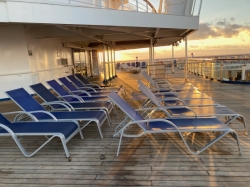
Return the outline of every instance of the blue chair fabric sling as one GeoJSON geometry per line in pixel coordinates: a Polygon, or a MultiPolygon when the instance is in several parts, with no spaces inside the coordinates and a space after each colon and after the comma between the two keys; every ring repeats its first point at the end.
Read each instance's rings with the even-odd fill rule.
{"type": "MultiPolygon", "coordinates": [[[[67,112],[62,111],[48,112],[30,95],[27,91],[22,88],[18,88],[20,89],[11,90],[6,92],[7,95],[24,111],[28,114],[32,115],[34,120],[35,119],[41,121],[67,121],[71,120],[78,121],[85,121],[86,123],[81,128],[81,130],[91,123],[91,122],[95,122],[98,128],[101,138],[103,138],[101,127],[106,120],[107,119],[107,115],[105,111],[104,110],[94,111],[65,111],[67,112]]],[[[24,112],[12,112],[19,114],[24,112]]]]}
{"type": "Polygon", "coordinates": [[[79,95],[74,94],[70,94],[55,80],[49,80],[51,81],[47,81],[48,85],[59,95],[59,98],[61,98],[68,102],[97,102],[102,101],[106,102],[110,100],[106,97],[91,97],[81,96],[81,92],[79,95]]]}
{"type": "Polygon", "coordinates": [[[69,81],[64,77],[65,78],[59,78],[59,79],[64,85],[65,86],[71,91],[73,91],[82,90],[82,89],[87,91],[91,96],[107,96],[110,92],[106,91],[108,92],[99,92],[95,90],[97,89],[94,89],[94,88],[83,85],[80,81],[76,79],[74,75],[70,75],[66,77],[70,80],[73,85],[71,86],[69,81]]]}
{"type": "MultiPolygon", "coordinates": [[[[42,104],[44,105],[48,105],[51,107],[52,111],[63,110],[69,108],[74,111],[77,110],[101,110],[99,109],[105,110],[107,114],[109,114],[110,114],[113,108],[113,104],[110,102],[105,102],[85,103],[80,103],[82,102],[74,103],[70,103],[65,101],[61,101],[46,88],[43,84],[39,83],[37,84],[31,85],[30,88],[39,96],[46,102],[42,104]]],[[[108,115],[109,122],[110,120],[110,116],[108,115]]]]}
{"type": "Polygon", "coordinates": [[[141,62],[141,66],[142,68],[146,68],[147,66],[146,62],[141,62]]]}
{"type": "Polygon", "coordinates": [[[243,123],[246,136],[248,131],[245,121],[245,118],[241,115],[230,109],[224,106],[220,106],[198,107],[187,107],[181,106],[175,107],[177,106],[169,107],[165,107],[157,98],[151,90],[147,87],[139,80],[138,81],[139,86],[138,88],[144,93],[147,98],[149,98],[156,107],[168,113],[169,116],[176,117],[186,117],[190,116],[207,117],[218,116],[216,117],[222,116],[226,118],[228,120],[224,123],[227,124],[231,123],[233,120],[237,119],[243,123]]]}
{"type": "Polygon", "coordinates": [[[132,120],[127,123],[125,121],[121,122],[124,123],[121,129],[120,129],[113,135],[115,136],[120,135],[119,145],[118,143],[117,157],[119,154],[120,148],[123,137],[138,137],[142,136],[146,134],[164,133],[173,132],[177,132],[180,136],[184,143],[190,153],[195,155],[199,154],[215,143],[222,138],[227,134],[233,134],[237,142],[240,155],[241,152],[240,144],[237,133],[225,124],[218,119],[214,117],[210,118],[181,118],[153,119],[145,119],[134,109],[116,93],[112,92],[109,97],[128,117],[132,120]],[[203,147],[196,151],[192,151],[188,145],[182,134],[182,133],[186,132],[222,132],[218,136],[213,139],[203,147]],[[136,124],[144,131],[139,134],[125,134],[124,132],[130,125],[134,125],[136,124]]]}
{"type": "MultiPolygon", "coordinates": [[[[80,82],[84,85],[90,87],[91,87],[98,91],[109,91],[110,93],[110,89],[117,91],[121,91],[119,90],[123,91],[124,89],[124,87],[123,86],[117,87],[111,87],[108,85],[104,84],[100,85],[93,83],[91,83],[80,74],[75,74],[75,75],[80,82]]],[[[121,64],[120,67],[121,69],[121,64]]]]}
{"type": "Polygon", "coordinates": [[[82,140],[83,138],[82,133],[79,125],[76,121],[52,122],[39,122],[35,121],[23,122],[11,122],[7,119],[1,114],[0,115],[0,136],[4,137],[5,136],[11,136],[23,154],[23,155],[27,157],[31,157],[35,154],[43,147],[56,137],[60,138],[66,155],[69,161],[71,160],[67,147],[66,143],[74,136],[79,132],[81,136],[82,140]],[[29,136],[35,136],[33,137],[42,136],[51,136],[45,142],[39,147],[34,151],[32,153],[28,153],[23,146],[18,137],[20,136],[24,137],[29,136]]]}
{"type": "Polygon", "coordinates": [[[71,93],[82,96],[82,97],[86,96],[87,97],[91,96],[92,97],[106,97],[108,96],[103,93],[102,94],[98,92],[97,92],[92,88],[94,92],[88,92],[90,88],[89,87],[85,87],[77,88],[65,77],[63,77],[58,79],[71,93]]]}

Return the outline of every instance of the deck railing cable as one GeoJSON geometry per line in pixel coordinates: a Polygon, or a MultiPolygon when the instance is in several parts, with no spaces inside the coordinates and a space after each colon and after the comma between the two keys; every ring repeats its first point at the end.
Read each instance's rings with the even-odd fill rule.
{"type": "MultiPolygon", "coordinates": [[[[118,3],[114,1],[110,0],[105,0],[93,1],[93,3],[84,1],[85,0],[0,0],[2,2],[21,2],[32,3],[45,4],[58,5],[62,5],[67,6],[65,5],[80,7],[98,8],[105,9],[112,9],[126,11],[133,11],[142,12],[153,13],[157,13],[155,7],[151,4],[149,0],[130,0],[125,4],[124,5],[125,0],[120,0],[120,2],[118,3]]],[[[199,16],[200,14],[202,3],[203,0],[194,0],[193,5],[192,3],[191,14],[193,16],[199,16]]]]}

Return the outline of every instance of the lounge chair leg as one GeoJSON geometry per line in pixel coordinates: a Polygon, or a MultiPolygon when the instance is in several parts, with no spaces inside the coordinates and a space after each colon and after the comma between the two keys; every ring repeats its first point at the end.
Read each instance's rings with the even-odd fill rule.
{"type": "Polygon", "coordinates": [[[236,119],[243,123],[245,132],[245,135],[249,136],[248,135],[248,130],[246,125],[246,121],[244,117],[242,116],[241,116],[237,118],[236,119]]]}
{"type": "Polygon", "coordinates": [[[120,138],[118,146],[117,155],[118,157],[120,150],[120,148],[122,140],[124,129],[120,134],[120,138]]]}
{"type": "Polygon", "coordinates": [[[101,132],[100,123],[98,122],[96,122],[100,135],[103,140],[102,130],[101,132]]]}
{"type": "Polygon", "coordinates": [[[235,119],[236,119],[242,123],[243,123],[244,127],[245,135],[249,136],[248,135],[248,130],[246,125],[246,121],[244,117],[240,115],[239,116],[235,116],[230,119],[228,116],[228,120],[225,122],[225,124],[229,124],[231,122],[235,119]]]}
{"type": "Polygon", "coordinates": [[[27,152],[26,151],[18,139],[16,135],[13,134],[12,137],[13,139],[16,143],[19,148],[23,154],[24,156],[28,157],[32,157],[34,155],[49,142],[55,137],[59,137],[60,138],[63,145],[64,150],[67,158],[71,157],[70,156],[67,148],[65,139],[64,135],[61,135],[53,136],[41,145],[40,147],[30,154],[27,152]]]}
{"type": "Polygon", "coordinates": [[[69,163],[70,161],[71,163],[72,159],[71,157],[67,157],[69,163]]]}
{"type": "Polygon", "coordinates": [[[241,147],[240,144],[238,134],[233,130],[232,129],[230,134],[236,141],[238,146],[239,154],[240,155],[242,155],[241,147]]]}
{"type": "Polygon", "coordinates": [[[108,125],[111,126],[112,122],[111,124],[111,119],[109,113],[105,111],[107,116],[108,125]]]}
{"type": "Polygon", "coordinates": [[[66,145],[65,137],[63,136],[58,137],[60,138],[65,152],[66,156],[67,159],[68,157],[68,162],[70,160],[71,162],[71,160],[68,149],[66,145]]]}
{"type": "MultiPolygon", "coordinates": [[[[128,116],[125,116],[125,118],[120,124],[119,123],[115,129],[115,133],[114,133],[113,137],[117,136],[119,134],[118,130],[119,132],[118,128],[124,124],[128,118],[128,116]],[[117,134],[117,132],[118,132],[118,133],[117,134]]],[[[120,128],[120,130],[121,130],[121,129],[120,128]]]]}
{"type": "Polygon", "coordinates": [[[116,105],[114,103],[113,108],[114,114],[117,114],[116,105]]]}

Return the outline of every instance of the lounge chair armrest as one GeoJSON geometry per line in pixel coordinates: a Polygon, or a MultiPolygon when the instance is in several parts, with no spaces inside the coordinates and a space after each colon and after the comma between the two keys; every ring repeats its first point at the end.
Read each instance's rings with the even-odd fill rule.
{"type": "Polygon", "coordinates": [[[55,105],[59,105],[63,106],[69,111],[74,111],[74,109],[69,103],[65,102],[61,101],[63,102],[57,101],[53,102],[45,102],[40,105],[52,105],[50,106],[55,105]]]}
{"type": "Polygon", "coordinates": [[[162,101],[170,101],[181,100],[182,102],[182,99],[178,98],[158,98],[157,96],[157,100],[162,101]]]}
{"type": "Polygon", "coordinates": [[[6,130],[9,134],[11,134],[12,137],[16,137],[15,133],[8,127],[5,125],[0,123],[0,128],[2,128],[6,130]]]}
{"type": "Polygon", "coordinates": [[[171,85],[168,81],[160,80],[154,80],[154,82],[158,84],[162,84],[171,85]]]}
{"type": "Polygon", "coordinates": [[[89,89],[95,92],[97,92],[96,89],[92,88],[94,87],[85,86],[83,87],[78,87],[79,90],[83,90],[87,91],[84,89],[89,89]]]}
{"type": "Polygon", "coordinates": [[[177,98],[157,98],[158,101],[181,101],[179,102],[183,103],[184,106],[188,105],[186,103],[186,102],[181,99],[177,98]]]}
{"type": "Polygon", "coordinates": [[[194,113],[195,117],[198,117],[197,113],[191,108],[187,106],[169,106],[171,107],[165,106],[167,107],[163,106],[161,107],[166,110],[177,109],[186,109],[194,113]]]}
{"type": "Polygon", "coordinates": [[[90,86],[95,86],[99,88],[100,89],[102,88],[97,84],[91,83],[89,84],[83,84],[87,86],[88,86],[92,87],[90,86]]]}
{"type": "Polygon", "coordinates": [[[71,97],[75,98],[79,100],[79,102],[84,102],[84,101],[80,96],[74,95],[66,95],[62,96],[58,96],[57,98],[61,99],[59,98],[71,97]]]}
{"type": "Polygon", "coordinates": [[[154,107],[150,108],[146,108],[134,109],[137,111],[141,111],[152,110],[159,109],[157,107],[154,107]]]}
{"type": "Polygon", "coordinates": [[[169,90],[169,92],[177,92],[175,90],[169,87],[160,87],[157,85],[155,86],[151,87],[153,86],[149,87],[151,90],[158,91],[162,91],[169,90]]]}
{"type": "Polygon", "coordinates": [[[178,93],[174,92],[158,92],[153,94],[157,95],[155,96],[164,95],[162,96],[167,95],[173,95],[179,97],[180,97],[178,93]]]}
{"type": "MultiPolygon", "coordinates": [[[[183,109],[183,108],[192,110],[190,107],[186,106],[163,106],[160,108],[164,109],[168,109],[166,110],[171,109],[183,109]]],[[[152,107],[150,108],[144,108],[134,109],[137,111],[151,110],[160,109],[159,107],[152,107]]]]}
{"type": "Polygon", "coordinates": [[[88,92],[84,90],[77,90],[75,91],[71,91],[69,92],[73,94],[76,93],[80,93],[78,92],[83,93],[84,93],[88,95],[89,96],[90,96],[92,95],[88,92]]]}
{"type": "MultiPolygon", "coordinates": [[[[182,136],[181,132],[177,126],[172,122],[168,120],[164,119],[160,119],[159,118],[155,119],[148,119],[142,120],[132,121],[128,123],[116,133],[115,132],[114,137],[118,135],[124,131],[127,127],[133,124],[147,123],[152,122],[164,122],[173,126],[180,134],[182,136]]],[[[144,134],[144,133],[140,133],[142,134],[138,135],[138,137],[144,134]]],[[[141,129],[144,131],[145,132],[145,129],[141,129]]]]}
{"type": "Polygon", "coordinates": [[[34,111],[28,112],[32,114],[37,113],[42,113],[46,114],[52,118],[53,120],[57,121],[57,119],[54,115],[49,112],[41,110],[39,111],[34,111]]]}
{"type": "MultiPolygon", "coordinates": [[[[39,120],[33,115],[32,114],[31,112],[21,111],[15,111],[11,112],[2,113],[3,115],[14,114],[19,114],[17,115],[21,114],[25,114],[29,116],[32,120],[37,121],[39,120]]],[[[17,117],[15,117],[14,122],[16,118],[17,117]]]]}

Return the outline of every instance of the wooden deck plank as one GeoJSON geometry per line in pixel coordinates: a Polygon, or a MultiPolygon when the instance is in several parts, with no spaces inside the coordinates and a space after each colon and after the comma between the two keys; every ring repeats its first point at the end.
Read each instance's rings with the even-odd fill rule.
{"type": "MultiPolygon", "coordinates": [[[[0,137],[0,187],[30,186],[34,187],[41,186],[90,186],[173,186],[225,186],[229,187],[234,186],[249,186],[250,182],[250,137],[244,135],[243,125],[237,121],[232,122],[229,126],[237,131],[240,137],[243,155],[239,155],[237,145],[234,139],[230,136],[226,136],[201,154],[196,156],[189,153],[178,134],[174,133],[150,135],[139,138],[124,138],[122,143],[120,156],[117,158],[116,153],[119,139],[113,137],[115,127],[124,117],[124,113],[118,110],[117,114],[110,113],[113,123],[110,128],[106,122],[102,127],[104,139],[101,139],[95,124],[92,124],[83,130],[84,140],[81,140],[79,135],[75,136],[67,145],[73,162],[67,162],[61,143],[59,139],[54,139],[34,156],[30,158],[25,158],[20,151],[14,142],[10,137],[0,137]]],[[[246,102],[246,100],[250,101],[250,87],[247,85],[230,85],[213,82],[203,78],[190,75],[190,82],[204,92],[213,97],[215,101],[227,106],[245,116],[246,120],[250,122],[250,102],[246,102]]],[[[124,85],[127,91],[125,98],[135,108],[139,106],[140,102],[131,100],[131,92],[138,90],[136,83],[138,79],[145,81],[140,74],[134,75],[126,73],[118,73],[119,78],[111,81],[113,85],[124,85]]],[[[196,149],[211,140],[212,136],[205,135],[197,132],[194,143],[191,137],[186,137],[190,146],[194,149],[196,149]]],[[[43,137],[28,137],[21,140],[24,146],[30,151],[43,143],[46,139],[43,137]]],[[[0,112],[8,112],[20,109],[12,101],[5,101],[0,103],[0,112]]],[[[139,128],[133,127],[127,130],[128,133],[139,132],[139,128]]],[[[167,78],[177,77],[180,75],[167,74],[167,78]]],[[[175,78],[176,82],[183,82],[182,78],[175,78]]],[[[7,117],[12,120],[13,115],[7,117]]]]}

